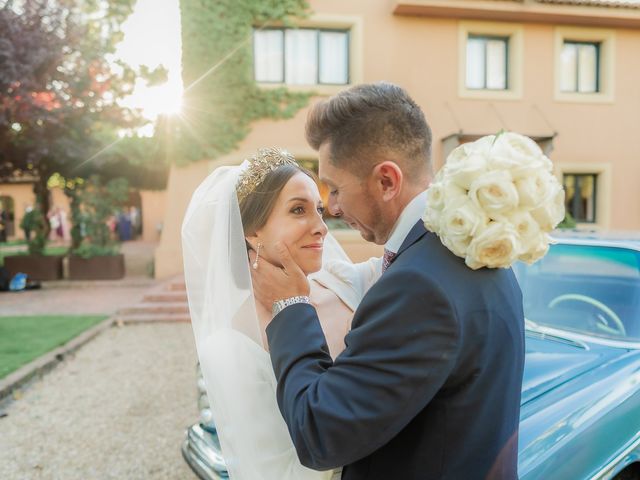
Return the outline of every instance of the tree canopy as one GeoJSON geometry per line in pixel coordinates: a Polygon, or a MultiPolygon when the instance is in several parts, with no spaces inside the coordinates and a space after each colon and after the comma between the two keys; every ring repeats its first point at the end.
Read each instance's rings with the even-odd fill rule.
{"type": "Polygon", "coordinates": [[[27,1],[7,0],[0,3],[0,179],[25,175],[39,179],[41,189],[45,189],[48,178],[55,172],[67,177],[85,177],[98,172],[112,176],[123,169],[114,167],[138,156],[148,155],[148,150],[137,144],[136,139],[121,139],[123,131],[135,129],[143,123],[140,113],[121,106],[118,100],[132,93],[136,75],[146,75],[150,81],[157,81],[165,72],[136,71],[116,59],[114,54],[117,43],[122,39],[121,25],[131,12],[135,0],[31,0],[27,1]]]}

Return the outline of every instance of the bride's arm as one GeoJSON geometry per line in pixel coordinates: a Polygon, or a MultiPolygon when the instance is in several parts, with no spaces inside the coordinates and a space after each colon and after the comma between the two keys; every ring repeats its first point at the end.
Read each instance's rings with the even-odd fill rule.
{"type": "Polygon", "coordinates": [[[382,269],[382,257],[373,257],[366,261],[358,263],[352,263],[339,260],[328,262],[326,266],[327,271],[351,285],[355,291],[359,301],[362,299],[372,285],[379,279],[382,269]]]}
{"type": "Polygon", "coordinates": [[[221,329],[209,336],[199,350],[199,358],[224,458],[231,477],[236,480],[329,480],[332,472],[317,472],[302,466],[297,457],[286,426],[277,406],[275,393],[276,385],[268,354],[250,339],[235,331],[221,329]]]}
{"type": "Polygon", "coordinates": [[[311,280],[310,283],[311,291],[310,295],[312,303],[316,309],[321,327],[323,331],[331,357],[334,359],[344,350],[345,346],[344,338],[350,329],[353,316],[353,310],[346,305],[335,292],[316,281],[311,280]]]}

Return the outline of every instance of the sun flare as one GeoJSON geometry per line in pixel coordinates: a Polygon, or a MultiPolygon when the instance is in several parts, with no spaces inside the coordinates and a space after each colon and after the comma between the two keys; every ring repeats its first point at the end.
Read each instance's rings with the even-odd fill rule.
{"type": "Polygon", "coordinates": [[[181,77],[181,46],[179,0],[137,0],[133,13],[123,26],[124,41],[119,45],[117,56],[133,66],[145,65],[152,69],[160,65],[164,66],[168,73],[167,83],[148,87],[143,79],[137,79],[133,94],[123,101],[124,105],[141,110],[144,117],[152,121],[161,115],[177,115],[181,114],[183,87],[181,77]]]}

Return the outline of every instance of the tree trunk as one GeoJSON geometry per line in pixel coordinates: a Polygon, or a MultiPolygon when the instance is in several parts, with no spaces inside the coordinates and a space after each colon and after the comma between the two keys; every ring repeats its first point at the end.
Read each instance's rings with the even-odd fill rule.
{"type": "Polygon", "coordinates": [[[64,192],[70,200],[71,218],[72,225],[71,232],[71,241],[72,239],[71,251],[77,249],[80,245],[82,241],[81,223],[80,206],[80,201],[78,197],[77,184],[75,189],[65,187],[64,192]]]}
{"type": "Polygon", "coordinates": [[[50,194],[47,186],[49,175],[44,172],[40,172],[38,179],[34,185],[33,191],[36,197],[36,204],[40,210],[45,220],[44,230],[45,238],[49,239],[50,229],[50,224],[47,215],[50,209],[50,194]]]}

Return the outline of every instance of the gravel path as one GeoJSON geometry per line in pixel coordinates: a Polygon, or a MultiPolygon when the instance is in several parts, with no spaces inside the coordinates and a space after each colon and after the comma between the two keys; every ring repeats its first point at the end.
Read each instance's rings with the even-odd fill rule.
{"type": "Polygon", "coordinates": [[[26,390],[22,398],[10,404],[4,412],[9,415],[0,419],[0,478],[4,480],[21,479],[65,479],[179,479],[192,480],[196,478],[182,458],[180,448],[185,429],[197,418],[195,375],[196,356],[191,327],[187,324],[153,324],[110,328],[83,347],[71,358],[26,390]]]}

